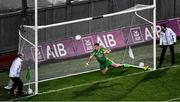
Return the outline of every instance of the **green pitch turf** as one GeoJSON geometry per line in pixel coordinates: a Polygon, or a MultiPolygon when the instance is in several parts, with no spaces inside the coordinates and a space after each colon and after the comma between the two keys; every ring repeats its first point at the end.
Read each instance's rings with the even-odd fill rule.
{"type": "MultiPolygon", "coordinates": [[[[180,66],[176,66],[178,67],[171,67],[154,71],[152,72],[143,72],[142,70],[138,70],[133,68],[117,70],[113,69],[110,70],[108,74],[102,76],[99,72],[95,72],[87,74],[71,77],[60,79],[44,82],[39,84],[40,91],[40,95],[39,95],[32,97],[20,99],[22,101],[50,101],[54,100],[69,101],[150,101],[148,100],[155,101],[166,101],[175,98],[180,97],[180,78],[179,80],[180,74],[180,66]]],[[[9,97],[7,96],[3,98],[12,98],[14,97],[9,97]]],[[[8,100],[10,99],[5,99],[8,100]]]]}
{"type": "MultiPolygon", "coordinates": [[[[177,67],[171,67],[170,64],[171,59],[170,54],[168,49],[164,61],[163,67],[170,66],[167,68],[158,70],[151,72],[144,72],[143,70],[134,68],[110,69],[106,75],[103,75],[99,72],[94,72],[66,78],[58,79],[50,81],[39,83],[39,95],[32,97],[22,99],[20,100],[26,101],[24,100],[32,101],[36,100],[41,101],[51,100],[79,101],[94,101],[92,100],[99,101],[123,101],[127,100],[138,101],[149,101],[147,100],[156,101],[160,101],[158,100],[164,101],[171,100],[169,99],[180,97],[180,65],[180,49],[180,42],[175,47],[177,67]],[[48,93],[48,91],[53,91],[51,92],[48,93]],[[42,93],[46,91],[47,93],[42,93]]],[[[80,71],[85,66],[86,58],[71,60],[70,64],[68,60],[60,63],[51,63],[47,65],[41,65],[39,71],[39,78],[47,78],[50,76],[56,76],[60,73],[68,73],[65,69],[69,68],[68,70],[74,71],[74,69],[79,68],[80,71]]],[[[9,96],[8,91],[4,90],[3,88],[9,80],[7,72],[1,72],[0,75],[1,79],[0,88],[0,101],[5,101],[15,98],[9,96]]],[[[117,62],[122,62],[123,51],[115,51],[109,55],[111,58],[117,62]]],[[[151,60],[152,54],[148,53],[145,54],[134,54],[138,56],[137,62],[141,61],[146,62],[143,58],[147,58],[151,64],[151,60]]],[[[133,48],[135,53],[149,52],[151,47],[146,46],[142,48],[133,48]]],[[[98,68],[97,62],[93,62],[88,68],[98,68]]],[[[157,45],[157,61],[159,61],[159,55],[161,50],[157,45]]]]}
{"type": "Polygon", "coordinates": [[[136,70],[132,68],[123,70],[112,70],[106,75],[102,75],[96,72],[78,76],[61,79],[51,81],[42,83],[40,83],[40,93],[43,92],[47,92],[33,97],[22,99],[24,101],[33,101],[38,100],[38,101],[42,100],[47,101],[53,100],[70,101],[149,101],[147,100],[156,101],[166,101],[175,98],[180,97],[180,67],[178,66],[179,67],[175,67],[171,68],[171,67],[151,72],[135,72],[138,74],[129,74],[136,70]]]}

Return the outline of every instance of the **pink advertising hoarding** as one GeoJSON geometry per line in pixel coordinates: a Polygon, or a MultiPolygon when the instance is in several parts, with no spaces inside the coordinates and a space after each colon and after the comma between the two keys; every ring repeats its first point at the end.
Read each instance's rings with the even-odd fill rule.
{"type": "MultiPolygon", "coordinates": [[[[44,43],[39,44],[39,48],[38,46],[39,52],[38,54],[39,62],[41,62],[52,59],[62,59],[69,58],[81,55],[87,54],[91,52],[92,52],[94,43],[98,42],[101,46],[112,49],[119,49],[126,46],[127,45],[134,45],[150,41],[152,41],[152,33],[153,29],[151,25],[147,24],[143,24],[145,25],[141,25],[130,27],[120,29],[116,29],[111,31],[97,33],[95,34],[89,34],[85,36],[84,37],[83,35],[81,40],[76,40],[72,38],[71,38],[64,40],[60,40],[44,43]]],[[[172,28],[174,30],[178,37],[180,37],[180,18],[174,18],[176,19],[171,19],[157,22],[157,39],[158,37],[158,33],[160,30],[158,25],[162,23],[166,23],[168,27],[172,28]]],[[[29,59],[33,60],[34,58],[34,48],[30,47],[32,48],[27,48],[24,52],[26,56],[27,59],[29,59]],[[31,54],[29,53],[30,51],[31,53],[31,54]]]]}

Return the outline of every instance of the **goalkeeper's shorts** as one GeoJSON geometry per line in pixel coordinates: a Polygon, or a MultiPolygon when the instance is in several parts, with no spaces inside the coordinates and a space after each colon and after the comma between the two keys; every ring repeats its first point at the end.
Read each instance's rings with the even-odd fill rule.
{"type": "Polygon", "coordinates": [[[112,61],[111,60],[107,60],[102,63],[100,63],[100,70],[105,70],[103,69],[107,68],[112,65],[112,61]]]}

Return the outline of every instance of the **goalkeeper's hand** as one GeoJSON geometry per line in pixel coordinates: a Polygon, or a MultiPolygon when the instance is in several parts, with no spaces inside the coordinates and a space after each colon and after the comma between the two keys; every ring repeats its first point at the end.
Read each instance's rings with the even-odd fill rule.
{"type": "Polygon", "coordinates": [[[109,49],[105,51],[104,54],[108,54],[112,51],[109,49]]]}

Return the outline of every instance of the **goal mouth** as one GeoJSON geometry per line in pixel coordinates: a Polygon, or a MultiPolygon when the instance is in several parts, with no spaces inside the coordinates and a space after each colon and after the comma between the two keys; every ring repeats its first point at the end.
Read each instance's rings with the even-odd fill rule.
{"type": "Polygon", "coordinates": [[[31,89],[35,90],[35,83],[51,80],[58,78],[62,78],[68,76],[77,75],[81,74],[95,71],[99,71],[99,63],[95,61],[91,62],[90,65],[86,66],[87,61],[94,48],[94,43],[99,43],[101,47],[113,50],[112,52],[106,56],[117,63],[122,63],[132,65],[138,67],[141,62],[144,63],[144,66],[154,67],[154,30],[155,26],[153,12],[155,5],[148,5],[138,4],[133,7],[129,8],[125,10],[99,16],[86,18],[70,21],[52,24],[46,25],[41,25],[37,26],[38,34],[35,33],[36,29],[36,26],[24,25],[19,31],[19,52],[25,55],[24,63],[23,67],[26,68],[30,67],[31,71],[32,77],[30,81],[24,79],[26,85],[32,84],[31,89]],[[38,76],[38,82],[34,81],[38,76]],[[36,63],[38,63],[38,68],[35,67],[36,63]],[[38,73],[36,76],[36,69],[38,69],[38,73]],[[38,41],[36,42],[35,38],[38,37],[38,41]],[[36,54],[38,59],[35,59],[36,54]]]}

